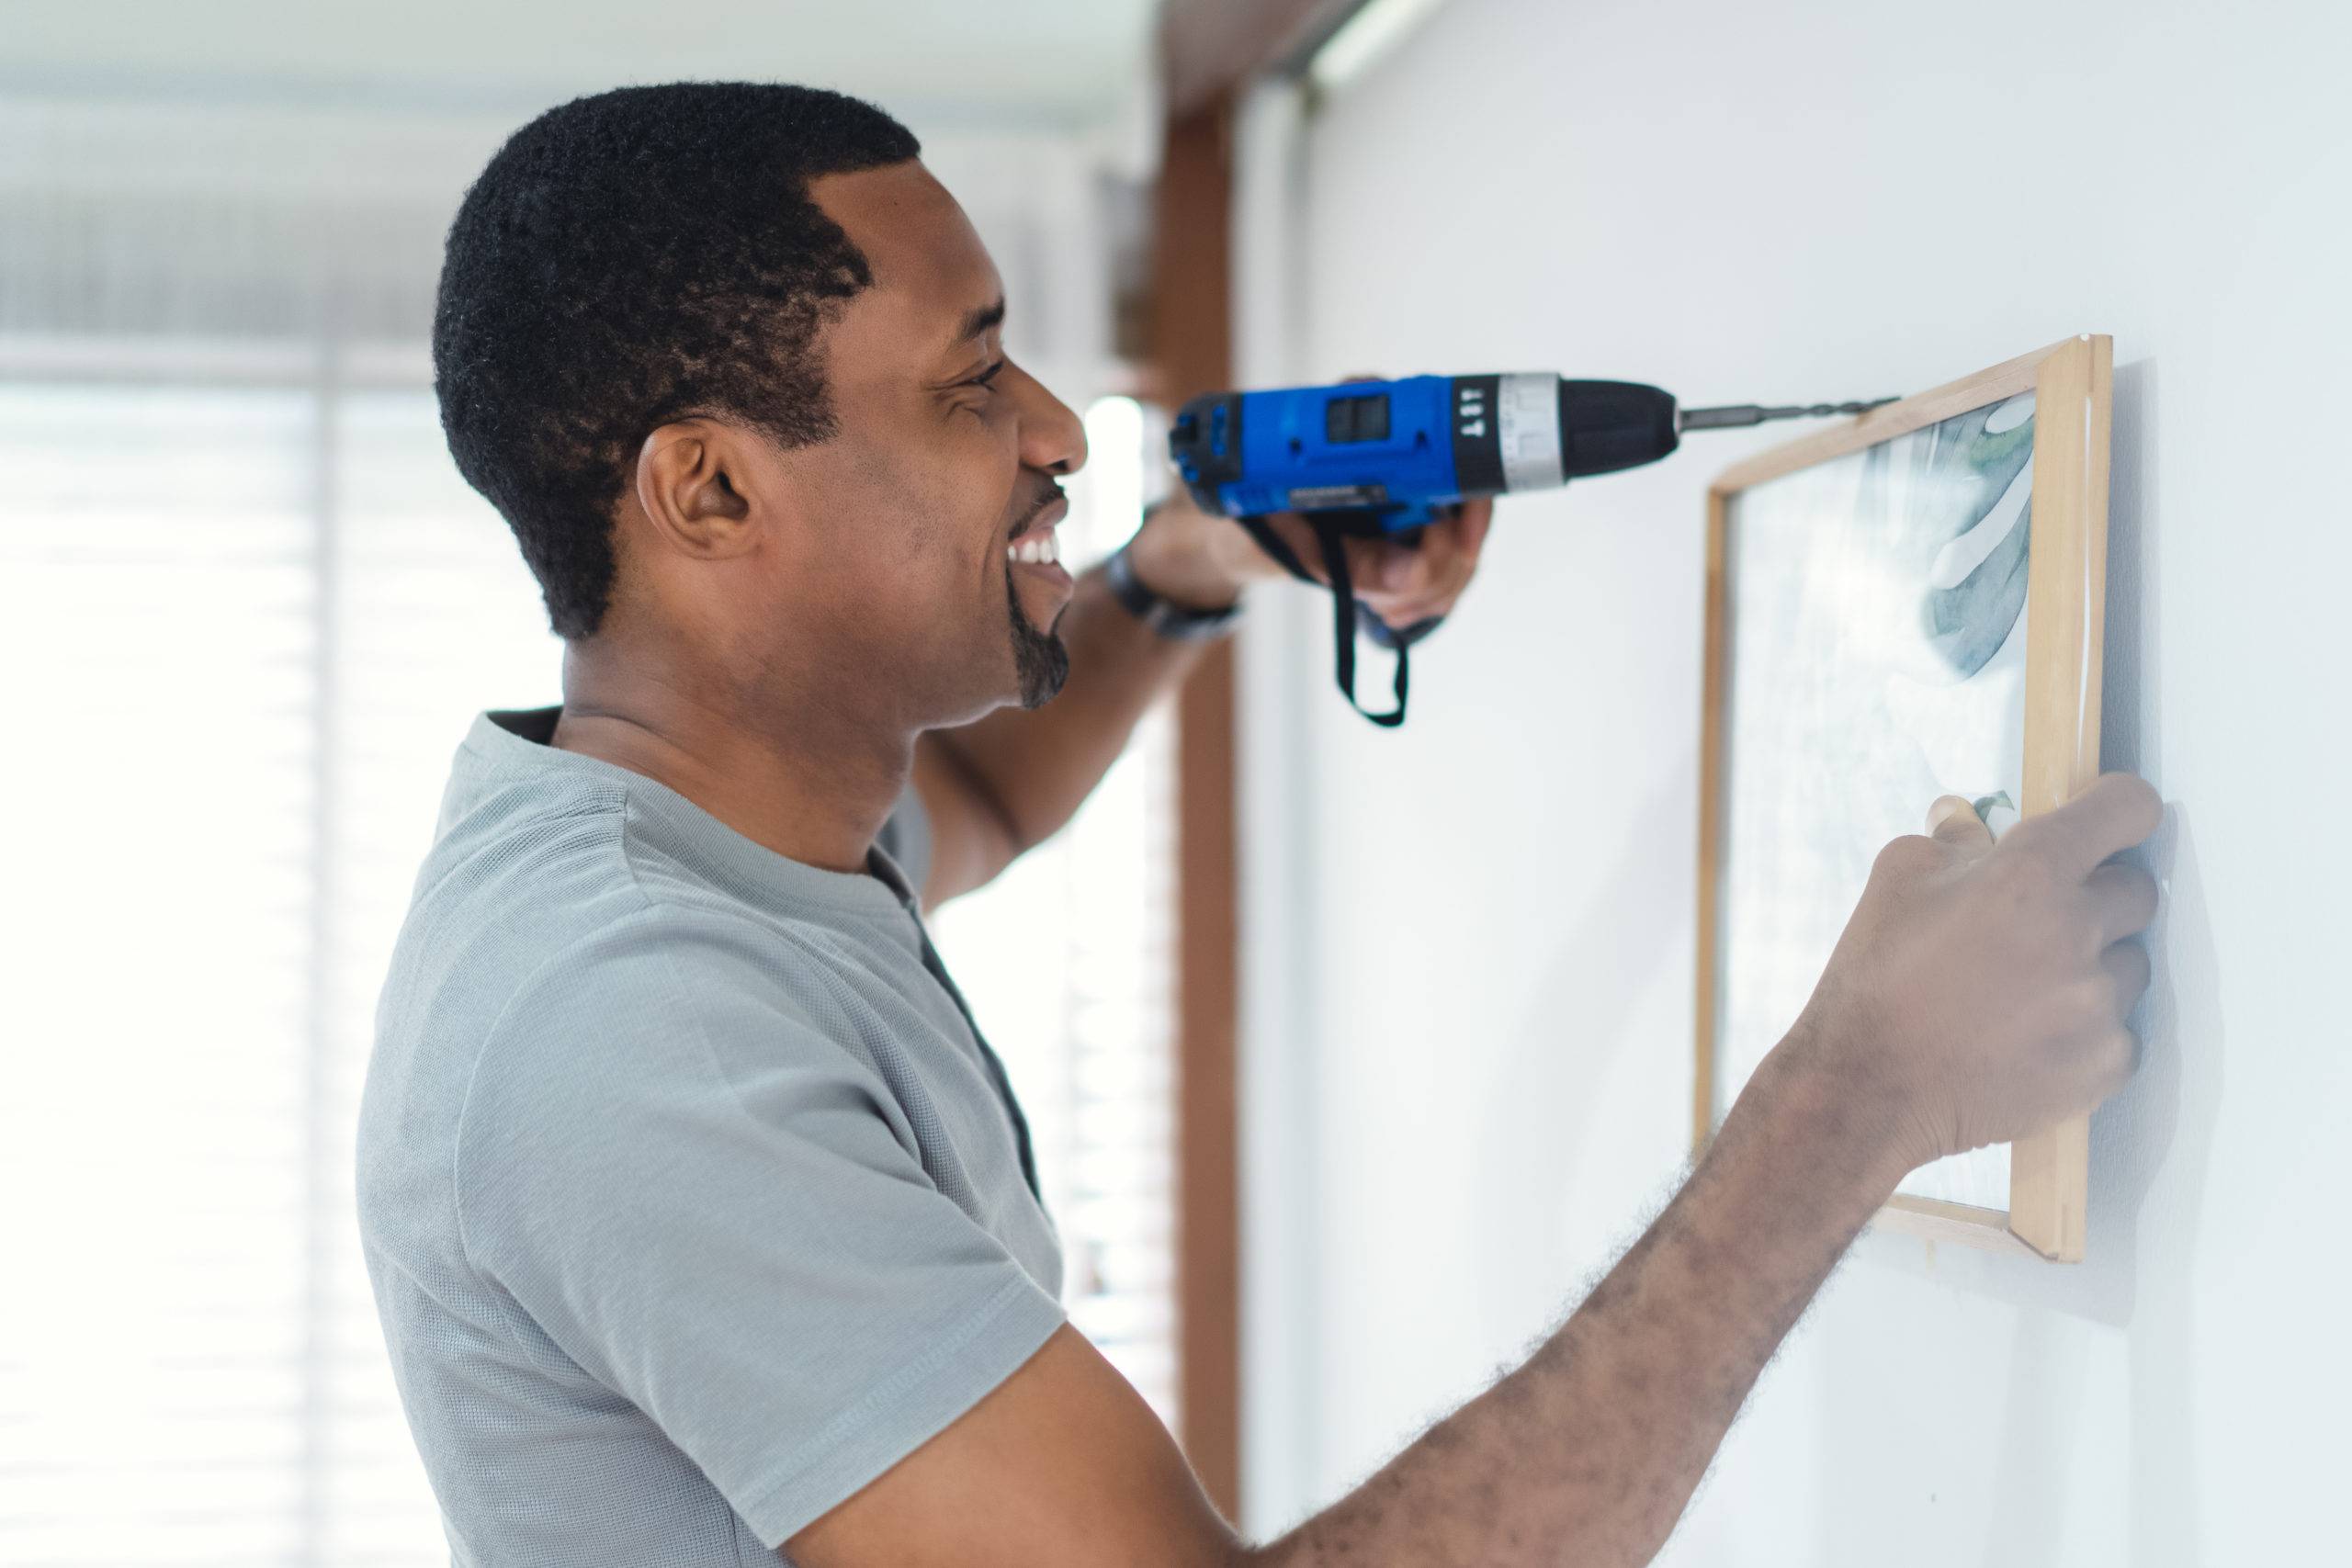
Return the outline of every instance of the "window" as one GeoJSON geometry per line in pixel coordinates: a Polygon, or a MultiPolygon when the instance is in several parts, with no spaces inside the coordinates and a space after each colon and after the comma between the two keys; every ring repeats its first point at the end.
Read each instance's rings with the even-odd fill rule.
{"type": "Polygon", "coordinates": [[[0,917],[16,976],[0,997],[13,1088],[0,1111],[0,1170],[22,1203],[16,1256],[35,1260],[0,1307],[0,1557],[15,1563],[226,1562],[355,1564],[445,1561],[436,1518],[390,1384],[352,1218],[352,1136],[376,986],[432,823],[440,774],[471,710],[484,700],[551,701],[558,653],[504,528],[459,482],[443,454],[431,395],[416,386],[352,387],[312,353],[224,356],[212,381],[180,355],[168,383],[0,380],[0,637],[21,750],[0,773],[0,817],[17,829],[19,888],[0,917]]]}
{"type": "MultiPolygon", "coordinates": [[[[325,353],[309,343],[152,346],[119,339],[0,356],[0,647],[13,728],[0,787],[11,897],[0,899],[0,1030],[9,1077],[0,1105],[0,1176],[10,1194],[11,1284],[0,1296],[0,1560],[17,1567],[121,1562],[359,1568],[446,1563],[447,1551],[390,1382],[352,1216],[353,1135],[377,993],[454,750],[477,709],[554,702],[560,652],[509,533],[453,472],[415,346],[325,353]]],[[[1023,1092],[1068,1254],[1072,1314],[1165,1413],[1172,1403],[1167,1157],[1167,730],[1158,717],[1075,825],[1002,881],[943,912],[940,942],[1023,1092]],[[1049,930],[1062,956],[1041,966],[1028,954],[1049,930]]],[[[1090,414],[1100,466],[1073,487],[1073,515],[1097,554],[1131,527],[1140,479],[1141,415],[1130,403],[1090,414]]]]}

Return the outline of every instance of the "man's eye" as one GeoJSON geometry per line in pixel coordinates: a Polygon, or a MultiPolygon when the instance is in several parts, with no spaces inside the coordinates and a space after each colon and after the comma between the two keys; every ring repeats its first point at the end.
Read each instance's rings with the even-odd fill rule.
{"type": "Polygon", "coordinates": [[[1001,359],[996,363],[962,384],[986,388],[1005,368],[1009,361],[1001,359]]]}

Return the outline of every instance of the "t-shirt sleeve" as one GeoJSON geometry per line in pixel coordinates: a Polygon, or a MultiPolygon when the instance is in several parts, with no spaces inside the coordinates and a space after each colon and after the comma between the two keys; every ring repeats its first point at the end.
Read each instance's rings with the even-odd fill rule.
{"type": "Polygon", "coordinates": [[[1032,1356],[1064,1320],[1061,1310],[1000,1243],[934,1187],[886,1111],[887,1089],[854,1052],[820,1032],[780,985],[774,938],[739,918],[659,913],[594,937],[541,972],[500,1018],[469,1087],[458,1142],[457,1203],[468,1256],[570,1359],[649,1416],[772,1549],[854,1493],[956,1418],[1032,1356]]]}
{"type": "Polygon", "coordinates": [[[910,777],[890,815],[876,837],[878,844],[902,872],[910,887],[920,894],[927,881],[932,854],[932,829],[927,812],[910,777]]]}

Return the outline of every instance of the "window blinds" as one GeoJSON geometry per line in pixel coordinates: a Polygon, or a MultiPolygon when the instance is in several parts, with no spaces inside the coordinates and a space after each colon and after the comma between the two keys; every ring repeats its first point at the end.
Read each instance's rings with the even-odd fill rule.
{"type": "MultiPolygon", "coordinates": [[[[9,1277],[0,1294],[0,1561],[17,1568],[125,1562],[369,1568],[446,1563],[447,1551],[387,1369],[353,1219],[353,1136],[377,994],[455,747],[476,710],[555,701],[559,650],[505,526],[454,474],[412,348],[374,355],[135,344],[105,344],[103,379],[0,368],[0,664],[12,725],[0,775],[7,896],[0,900],[0,1179],[6,1181],[9,1277]]],[[[1169,733],[1161,715],[1063,837],[941,917],[941,943],[1023,1092],[1066,1248],[1072,1315],[1165,1415],[1174,1416],[1168,1087],[1169,733]],[[1041,965],[1035,933],[1057,934],[1041,965]]],[[[1071,488],[1102,550],[1132,527],[1135,440],[1096,435],[1098,468],[1071,488]]]]}
{"type": "Polygon", "coordinates": [[[401,770],[379,760],[417,747],[413,715],[455,696],[447,669],[389,652],[362,635],[391,611],[383,587],[345,564],[368,547],[439,571],[447,592],[507,601],[470,640],[480,679],[543,693],[552,688],[551,640],[531,637],[531,600],[471,497],[434,489],[433,446],[371,441],[418,393],[338,398],[325,385],[171,386],[0,383],[0,660],[9,673],[15,752],[0,773],[0,814],[15,843],[0,1015],[13,1088],[0,1111],[0,1164],[10,1188],[15,1277],[0,1315],[0,1559],[14,1563],[424,1563],[447,1555],[391,1393],[350,1220],[351,1129],[384,915],[375,861],[415,854],[431,828],[431,796],[416,793],[461,717],[401,770]],[[381,499],[349,500],[370,456],[382,486],[381,499]]]}

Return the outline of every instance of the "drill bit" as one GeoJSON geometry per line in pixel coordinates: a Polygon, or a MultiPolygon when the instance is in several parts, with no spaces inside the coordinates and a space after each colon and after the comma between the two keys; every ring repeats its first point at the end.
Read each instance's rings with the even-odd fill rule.
{"type": "Polygon", "coordinates": [[[1804,417],[1822,417],[1844,414],[1859,414],[1898,400],[1891,397],[1869,400],[1804,406],[1792,405],[1771,407],[1751,404],[1681,410],[1679,415],[1679,428],[1683,431],[1757,425],[1768,421],[1804,417]]]}

